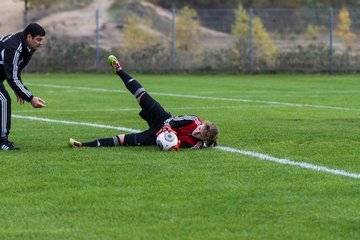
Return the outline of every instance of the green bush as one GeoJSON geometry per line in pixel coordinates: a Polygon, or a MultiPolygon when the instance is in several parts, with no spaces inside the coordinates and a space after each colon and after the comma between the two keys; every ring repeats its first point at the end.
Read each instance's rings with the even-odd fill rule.
{"type": "Polygon", "coordinates": [[[307,71],[314,72],[327,70],[329,66],[329,55],[330,51],[329,47],[325,46],[322,44],[311,44],[307,46],[298,46],[295,51],[281,52],[278,55],[276,59],[276,64],[275,68],[279,71],[285,70],[286,71],[292,70],[299,71],[307,71]]]}
{"type": "Polygon", "coordinates": [[[140,71],[156,71],[167,70],[171,69],[171,53],[169,49],[160,44],[149,46],[145,48],[137,49],[133,49],[133,51],[117,51],[119,52],[114,51],[125,64],[127,69],[132,69],[140,71]]]}
{"type": "Polygon", "coordinates": [[[34,54],[31,62],[30,62],[28,70],[32,72],[65,72],[86,71],[95,70],[96,49],[88,44],[83,42],[75,41],[65,41],[62,39],[54,37],[49,37],[46,42],[41,49],[34,54]]]}

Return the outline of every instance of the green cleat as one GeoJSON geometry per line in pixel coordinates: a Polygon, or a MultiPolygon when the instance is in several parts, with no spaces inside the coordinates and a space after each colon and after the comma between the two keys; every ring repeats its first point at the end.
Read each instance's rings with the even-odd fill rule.
{"type": "Polygon", "coordinates": [[[122,67],[118,60],[117,59],[114,55],[110,55],[108,58],[108,63],[112,66],[114,73],[115,73],[120,70],[122,69],[122,67]]]}
{"type": "Polygon", "coordinates": [[[69,147],[73,147],[71,148],[75,147],[79,148],[82,147],[82,143],[75,140],[76,139],[70,138],[69,141],[69,147]]]}

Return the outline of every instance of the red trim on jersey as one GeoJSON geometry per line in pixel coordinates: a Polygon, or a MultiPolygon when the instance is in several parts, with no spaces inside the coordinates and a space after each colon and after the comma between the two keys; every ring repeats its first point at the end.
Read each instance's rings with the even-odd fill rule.
{"type": "Polygon", "coordinates": [[[191,134],[197,127],[198,126],[202,124],[202,122],[197,116],[195,120],[195,121],[183,127],[177,128],[173,128],[173,130],[175,130],[177,134],[178,139],[182,142],[188,143],[189,144],[193,147],[195,148],[199,148],[203,145],[201,141],[192,136],[191,134]]]}

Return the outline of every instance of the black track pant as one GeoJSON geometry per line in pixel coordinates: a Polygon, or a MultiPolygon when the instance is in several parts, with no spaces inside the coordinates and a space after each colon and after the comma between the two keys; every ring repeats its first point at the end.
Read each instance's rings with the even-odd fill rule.
{"type": "Polygon", "coordinates": [[[11,125],[11,99],[9,94],[5,88],[3,82],[0,82],[0,140],[2,139],[6,139],[10,131],[11,125]]]}

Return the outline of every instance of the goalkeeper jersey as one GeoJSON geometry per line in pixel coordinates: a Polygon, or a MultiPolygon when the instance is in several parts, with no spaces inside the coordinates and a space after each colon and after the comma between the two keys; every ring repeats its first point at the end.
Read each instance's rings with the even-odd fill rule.
{"type": "Polygon", "coordinates": [[[178,139],[182,142],[181,143],[180,147],[183,148],[187,148],[198,149],[202,147],[203,147],[203,142],[192,136],[192,132],[200,125],[202,124],[202,122],[197,116],[191,115],[187,115],[189,116],[180,116],[172,117],[166,120],[165,123],[168,123],[171,127],[177,134],[178,139]]]}

